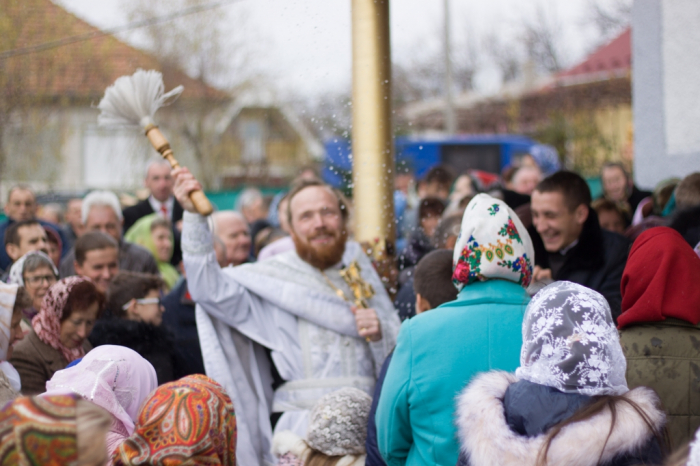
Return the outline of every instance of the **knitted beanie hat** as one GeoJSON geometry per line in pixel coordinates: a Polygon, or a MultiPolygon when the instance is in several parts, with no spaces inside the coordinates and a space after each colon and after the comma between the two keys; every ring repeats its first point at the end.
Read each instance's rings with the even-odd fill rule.
{"type": "Polygon", "coordinates": [[[306,439],[309,446],[329,456],[361,455],[365,453],[365,442],[367,434],[367,424],[372,401],[371,397],[361,390],[349,387],[337,390],[322,397],[311,411],[306,439]]]}

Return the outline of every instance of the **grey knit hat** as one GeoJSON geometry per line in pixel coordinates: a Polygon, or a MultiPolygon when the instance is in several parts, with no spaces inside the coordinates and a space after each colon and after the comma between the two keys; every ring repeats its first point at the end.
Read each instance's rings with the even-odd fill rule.
{"type": "Polygon", "coordinates": [[[329,456],[360,455],[365,454],[365,442],[367,434],[367,424],[372,401],[371,397],[361,390],[349,387],[340,389],[324,396],[318,401],[310,413],[309,424],[306,440],[310,447],[329,456]]]}

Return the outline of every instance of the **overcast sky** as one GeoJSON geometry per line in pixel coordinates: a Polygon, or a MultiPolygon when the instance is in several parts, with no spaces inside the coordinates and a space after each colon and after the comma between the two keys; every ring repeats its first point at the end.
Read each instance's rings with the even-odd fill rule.
{"type": "MultiPolygon", "coordinates": [[[[253,48],[256,66],[267,74],[276,89],[310,95],[329,90],[337,90],[350,85],[351,53],[350,0],[241,0],[241,2],[224,7],[228,16],[234,18],[243,11],[248,19],[244,28],[253,48]]],[[[562,40],[571,64],[583,58],[596,40],[596,30],[589,22],[591,0],[450,0],[453,45],[463,44],[469,29],[473,30],[473,37],[482,37],[492,32],[512,38],[522,19],[534,17],[538,5],[542,5],[550,18],[561,24],[562,40]]],[[[392,53],[395,60],[404,61],[432,50],[439,50],[443,17],[442,0],[391,0],[391,17],[392,53]]],[[[124,0],[53,0],[98,27],[112,27],[124,24],[128,21],[123,12],[124,0]]],[[[477,88],[484,92],[493,91],[499,84],[498,74],[492,69],[487,68],[477,76],[477,88]]],[[[610,4],[615,0],[600,0],[605,4],[610,4]]],[[[127,40],[137,40],[133,34],[127,40]]]]}

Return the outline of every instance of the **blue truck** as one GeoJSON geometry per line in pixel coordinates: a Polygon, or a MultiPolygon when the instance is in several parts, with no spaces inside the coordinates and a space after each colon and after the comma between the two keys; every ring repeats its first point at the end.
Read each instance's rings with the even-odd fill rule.
{"type": "MultiPolygon", "coordinates": [[[[457,175],[470,169],[474,169],[497,174],[504,168],[518,162],[537,142],[527,137],[518,135],[463,135],[449,138],[441,137],[400,137],[395,139],[395,152],[396,166],[400,169],[411,171],[417,179],[421,179],[431,167],[440,164],[450,166],[457,175]]],[[[325,181],[338,189],[346,189],[352,184],[352,165],[351,144],[349,140],[337,138],[326,141],[325,145],[326,153],[322,173],[325,181]]]]}

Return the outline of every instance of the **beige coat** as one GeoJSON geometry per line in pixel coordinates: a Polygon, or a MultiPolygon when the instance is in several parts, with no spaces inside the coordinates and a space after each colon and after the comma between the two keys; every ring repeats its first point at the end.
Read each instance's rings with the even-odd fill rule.
{"type": "MultiPolygon", "coordinates": [[[[28,396],[39,394],[46,391],[46,382],[51,379],[54,373],[65,368],[69,363],[59,351],[39,339],[32,329],[26,337],[14,346],[13,353],[10,361],[20,375],[23,395],[28,396]]],[[[87,339],[83,342],[83,348],[86,353],[93,348],[87,339]]]]}

